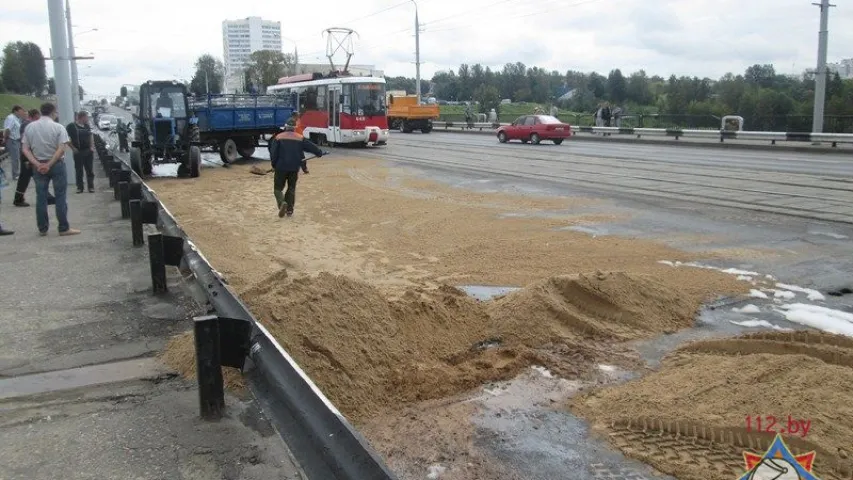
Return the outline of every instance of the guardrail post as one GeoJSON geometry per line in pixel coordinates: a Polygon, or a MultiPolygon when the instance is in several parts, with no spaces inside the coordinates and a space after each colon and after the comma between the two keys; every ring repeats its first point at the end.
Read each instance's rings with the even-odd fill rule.
{"type": "Polygon", "coordinates": [[[149,254],[149,259],[152,281],[153,291],[155,294],[168,292],[165,266],[179,266],[183,255],[183,238],[174,236],[164,235],[160,233],[148,234],[149,254]]]}
{"type": "Polygon", "coordinates": [[[129,206],[131,223],[132,243],[134,247],[138,247],[144,245],[142,214],[142,203],[140,199],[129,200],[129,206]]]}
{"type": "Polygon", "coordinates": [[[121,169],[122,164],[120,160],[113,159],[111,163],[110,174],[110,187],[115,189],[115,186],[119,180],[119,173],[121,169]]]}
{"type": "Polygon", "coordinates": [[[218,420],[222,418],[225,407],[220,345],[221,341],[219,323],[219,318],[214,315],[194,317],[194,335],[196,354],[197,377],[201,417],[206,420],[218,420]]]}
{"type": "Polygon", "coordinates": [[[130,200],[142,200],[143,196],[142,195],[142,184],[140,183],[131,181],[129,184],[129,196],[130,200]]]}
{"type": "Polygon", "coordinates": [[[143,224],[147,224],[156,225],[158,222],[159,213],[159,209],[157,203],[149,201],[143,199],[141,202],[141,220],[143,224]]]}
{"type": "Polygon", "coordinates": [[[130,217],[130,209],[129,204],[130,198],[129,187],[129,183],[124,181],[120,181],[118,185],[120,194],[121,214],[122,218],[126,219],[130,217]]]}

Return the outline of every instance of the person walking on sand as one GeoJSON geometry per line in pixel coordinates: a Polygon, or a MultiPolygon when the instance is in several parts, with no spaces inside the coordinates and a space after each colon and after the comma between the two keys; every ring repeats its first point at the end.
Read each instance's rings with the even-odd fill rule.
{"type": "Polygon", "coordinates": [[[58,114],[53,103],[44,103],[40,109],[41,117],[36,121],[29,124],[25,130],[23,141],[23,150],[33,169],[33,176],[36,186],[36,216],[39,235],[44,236],[48,235],[49,223],[47,200],[49,184],[53,182],[55,201],[55,209],[60,237],[82,233],[70,227],[67,216],[67,189],[68,183],[66,166],[63,156],[70,143],[66,128],[57,122],[58,114]]]}
{"type": "Polygon", "coordinates": [[[292,216],[295,204],[296,185],[300,168],[305,174],[309,174],[305,158],[305,151],[312,153],[317,157],[322,157],[324,153],[319,147],[301,135],[293,131],[293,127],[287,125],[285,130],[274,137],[270,149],[270,155],[271,165],[274,170],[274,193],[277,204],[279,217],[292,216]],[[283,192],[286,184],[286,191],[283,192]]]}

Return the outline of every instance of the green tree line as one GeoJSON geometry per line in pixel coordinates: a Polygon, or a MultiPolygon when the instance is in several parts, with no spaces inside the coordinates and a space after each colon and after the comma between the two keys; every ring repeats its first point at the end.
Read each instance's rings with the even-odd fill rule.
{"type": "MultiPolygon", "coordinates": [[[[507,64],[499,71],[480,65],[463,64],[456,70],[437,72],[429,82],[422,82],[422,92],[431,91],[433,96],[441,100],[478,102],[480,111],[485,112],[494,108],[500,113],[500,101],[505,98],[515,102],[531,102],[541,104],[555,104],[561,109],[590,114],[604,101],[621,106],[627,114],[659,114],[675,118],[680,116],[707,117],[710,123],[724,115],[744,116],[747,129],[766,130],[809,131],[811,126],[815,82],[813,76],[794,77],[777,73],[772,65],[752,65],[741,74],[729,73],[717,79],[671,75],[667,78],[648,74],[642,70],[625,75],[620,69],[614,69],[606,75],[570,70],[564,73],[533,67],[518,62],[507,64]]],[[[824,122],[826,131],[853,131],[853,100],[853,80],[842,80],[836,72],[828,77],[825,114],[829,117],[848,117],[824,122]]],[[[386,77],[389,89],[404,89],[410,93],[414,92],[414,79],[403,77],[386,77]]]]}

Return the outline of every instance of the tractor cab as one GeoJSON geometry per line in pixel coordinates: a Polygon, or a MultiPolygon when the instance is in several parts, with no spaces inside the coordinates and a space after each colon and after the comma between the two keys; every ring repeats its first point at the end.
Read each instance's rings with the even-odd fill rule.
{"type": "Polygon", "coordinates": [[[197,119],[190,113],[187,88],[185,84],[174,81],[147,81],[140,86],[140,103],[137,118],[133,146],[137,151],[131,150],[131,165],[139,175],[149,175],[155,163],[180,163],[178,175],[197,177],[199,172],[200,152],[198,145],[198,135],[197,119]]]}

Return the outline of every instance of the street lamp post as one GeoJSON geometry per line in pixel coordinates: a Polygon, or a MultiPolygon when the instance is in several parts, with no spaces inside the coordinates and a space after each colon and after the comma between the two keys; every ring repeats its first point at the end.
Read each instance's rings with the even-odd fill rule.
{"type": "Polygon", "coordinates": [[[416,52],[415,50],[416,58],[416,88],[417,104],[420,105],[421,103],[421,87],[420,64],[419,38],[420,26],[418,16],[418,11],[417,4],[415,0],[411,0],[415,7],[415,30],[416,52]]]}
{"type": "MultiPolygon", "coordinates": [[[[65,13],[67,25],[68,37],[68,49],[70,61],[72,107],[74,112],[79,112],[81,105],[81,100],[79,92],[79,80],[76,54],[74,44],[74,35],[71,17],[70,0],[66,0],[66,6],[65,13]]],[[[97,31],[97,28],[80,33],[82,34],[97,31]]]]}

